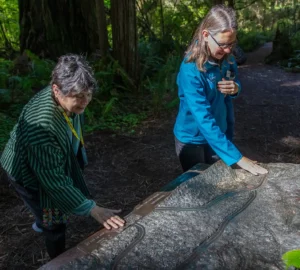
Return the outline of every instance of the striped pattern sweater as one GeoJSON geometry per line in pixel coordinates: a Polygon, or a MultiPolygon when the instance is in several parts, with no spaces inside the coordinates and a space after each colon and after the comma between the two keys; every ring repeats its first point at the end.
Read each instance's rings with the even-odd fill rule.
{"type": "Polygon", "coordinates": [[[83,178],[82,172],[74,153],[67,132],[68,126],[64,118],[52,96],[52,90],[48,86],[33,97],[24,108],[11,134],[0,160],[1,165],[8,173],[14,177],[19,184],[30,190],[38,191],[40,195],[41,208],[58,208],[62,213],[69,214],[76,208],[81,205],[89,194],[86,184],[83,178]]]}

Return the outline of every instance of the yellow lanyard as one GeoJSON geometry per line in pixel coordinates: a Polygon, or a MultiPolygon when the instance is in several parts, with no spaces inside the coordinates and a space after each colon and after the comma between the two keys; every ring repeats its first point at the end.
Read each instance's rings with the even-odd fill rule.
{"type": "Polygon", "coordinates": [[[65,112],[62,112],[66,121],[72,132],[75,137],[81,142],[82,146],[84,146],[84,143],[82,133],[81,126],[80,129],[80,139],[77,133],[74,128],[74,127],[71,122],[69,118],[65,112]]]}

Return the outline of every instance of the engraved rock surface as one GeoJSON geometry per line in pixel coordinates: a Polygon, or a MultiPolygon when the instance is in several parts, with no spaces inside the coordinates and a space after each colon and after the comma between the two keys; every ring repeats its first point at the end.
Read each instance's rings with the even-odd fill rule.
{"type": "Polygon", "coordinates": [[[262,165],[270,171],[266,176],[254,176],[242,170],[234,170],[228,167],[221,162],[218,162],[168,193],[159,193],[147,200],[138,207],[126,218],[128,224],[125,228],[107,236],[94,236],[97,241],[90,240],[78,245],[77,249],[69,250],[69,254],[77,252],[76,258],[68,259],[68,254],[64,254],[44,266],[43,269],[50,269],[55,266],[55,269],[225,269],[284,269],[280,256],[286,251],[300,247],[300,165],[279,163],[262,165]],[[142,211],[145,207],[151,210],[146,214],[142,211]],[[147,204],[152,204],[150,209],[147,204]]]}

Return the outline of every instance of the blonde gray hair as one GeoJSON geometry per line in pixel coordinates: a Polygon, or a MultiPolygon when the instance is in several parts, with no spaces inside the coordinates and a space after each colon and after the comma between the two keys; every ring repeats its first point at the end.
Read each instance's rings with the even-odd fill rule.
{"type": "Polygon", "coordinates": [[[237,25],[236,14],[233,9],[224,5],[216,5],[211,9],[202,21],[198,28],[197,28],[191,43],[185,53],[186,58],[186,62],[196,62],[198,70],[205,71],[204,67],[204,63],[208,60],[210,55],[208,47],[202,35],[202,30],[207,30],[210,34],[214,36],[219,33],[222,33],[228,31],[237,31],[237,25]]]}

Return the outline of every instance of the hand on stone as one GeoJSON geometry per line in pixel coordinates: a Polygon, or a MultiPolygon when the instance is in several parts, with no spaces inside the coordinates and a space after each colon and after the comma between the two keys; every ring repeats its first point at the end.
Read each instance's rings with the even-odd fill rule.
{"type": "Polygon", "coordinates": [[[115,228],[116,229],[124,226],[125,222],[123,219],[116,215],[116,213],[120,213],[122,211],[120,210],[115,210],[106,208],[98,207],[100,206],[95,206],[91,211],[90,215],[107,229],[110,230],[111,228],[115,228]]]}
{"type": "Polygon", "coordinates": [[[256,164],[258,162],[254,161],[253,161],[245,157],[241,157],[243,158],[236,164],[239,166],[243,169],[255,175],[261,174],[265,174],[269,172],[264,168],[256,164]]]}

